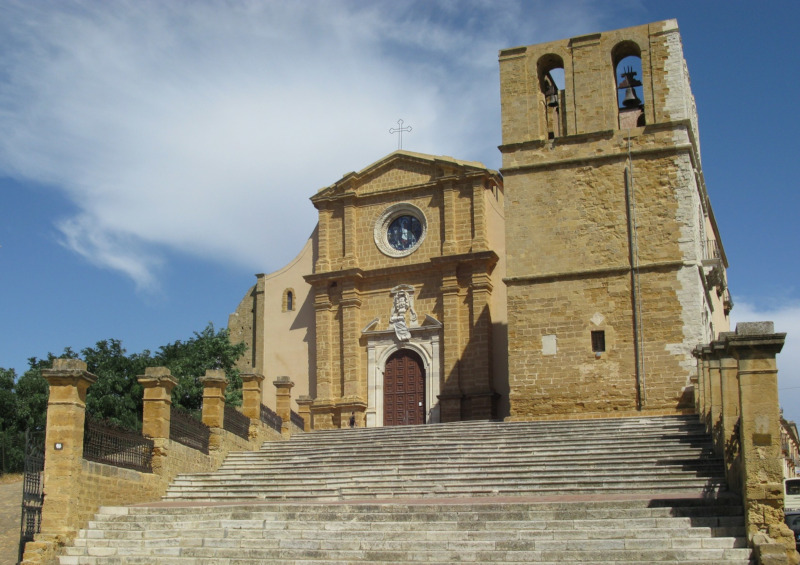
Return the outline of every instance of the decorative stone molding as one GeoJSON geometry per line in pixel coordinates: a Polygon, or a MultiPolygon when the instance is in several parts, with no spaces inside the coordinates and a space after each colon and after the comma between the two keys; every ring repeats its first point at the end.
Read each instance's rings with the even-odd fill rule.
{"type": "Polygon", "coordinates": [[[368,363],[367,371],[368,387],[368,398],[366,413],[366,427],[378,427],[383,425],[383,381],[385,365],[391,355],[402,348],[416,352],[423,362],[425,373],[425,403],[427,423],[437,423],[441,421],[438,400],[441,378],[441,345],[443,324],[427,314],[421,324],[407,329],[409,336],[407,340],[401,340],[397,335],[394,328],[383,330],[378,329],[379,319],[373,320],[362,332],[362,336],[366,339],[368,363]]]}
{"type": "Polygon", "coordinates": [[[390,257],[404,257],[416,251],[424,240],[427,233],[427,219],[422,210],[410,203],[402,202],[388,207],[377,220],[374,227],[374,241],[379,250],[384,254],[390,257]],[[414,233],[411,225],[392,226],[393,222],[402,218],[403,216],[407,216],[419,223],[419,234],[414,233]],[[397,234],[390,233],[390,228],[400,230],[397,234]]]}

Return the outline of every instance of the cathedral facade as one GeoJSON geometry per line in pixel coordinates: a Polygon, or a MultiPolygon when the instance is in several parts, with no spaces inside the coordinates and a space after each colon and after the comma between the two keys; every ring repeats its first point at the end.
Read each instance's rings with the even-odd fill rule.
{"type": "Polygon", "coordinates": [[[691,350],[728,329],[727,263],[702,176],[695,106],[675,20],[501,51],[502,166],[501,172],[454,158],[397,151],[317,192],[310,200],[320,213],[317,228],[298,257],[280,272],[260,276],[230,318],[231,339],[249,344],[240,369],[273,378],[288,374],[296,385],[292,397],[310,400],[314,428],[399,425],[478,419],[580,418],[643,413],[677,413],[687,409],[695,370],[691,350]]]}

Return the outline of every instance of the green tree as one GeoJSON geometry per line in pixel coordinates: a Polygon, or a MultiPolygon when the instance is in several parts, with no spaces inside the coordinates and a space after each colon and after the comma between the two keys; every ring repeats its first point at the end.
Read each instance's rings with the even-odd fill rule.
{"type": "Polygon", "coordinates": [[[184,342],[178,341],[161,347],[155,356],[156,361],[155,365],[166,366],[178,380],[178,384],[172,392],[173,401],[176,405],[192,411],[200,410],[202,403],[202,386],[198,379],[205,375],[206,369],[224,369],[229,382],[226,391],[226,403],[237,406],[241,404],[241,379],[238,371],[235,367],[236,362],[246,349],[246,345],[242,343],[234,345],[230,343],[228,329],[216,330],[211,322],[203,331],[194,333],[194,337],[184,342]]]}
{"type": "Polygon", "coordinates": [[[144,373],[146,367],[152,365],[154,361],[147,350],[139,354],[126,355],[126,350],[122,347],[121,340],[111,339],[97,342],[94,347],[85,348],[81,352],[89,372],[97,376],[97,381],[88,389],[86,402],[87,412],[98,419],[106,419],[127,429],[141,429],[142,413],[142,388],[138,381],[138,376],[144,373]]]}
{"type": "Polygon", "coordinates": [[[18,409],[18,401],[14,389],[16,374],[15,370],[0,368],[0,474],[19,471],[22,467],[23,449],[21,442],[21,434],[17,427],[18,409]]]}
{"type": "MultiPolygon", "coordinates": [[[[129,429],[141,429],[142,411],[142,388],[137,379],[148,366],[166,366],[179,381],[173,393],[173,404],[191,410],[199,410],[202,405],[202,387],[198,380],[209,369],[224,369],[229,382],[226,392],[226,402],[233,405],[241,405],[241,379],[234,365],[247,347],[243,344],[231,345],[226,328],[217,332],[211,323],[205,328],[186,341],[179,341],[160,347],[156,355],[151,355],[150,351],[128,355],[120,340],[110,339],[101,341],[81,351],[89,372],[98,376],[97,381],[88,389],[86,403],[88,413],[97,418],[106,419],[129,429]]],[[[14,382],[15,371],[0,370],[0,432],[7,427],[22,432],[26,430],[41,431],[45,429],[49,386],[41,371],[51,368],[55,358],[78,358],[77,353],[67,347],[59,357],[49,352],[45,358],[30,357],[28,370],[14,382]]]]}
{"type": "Polygon", "coordinates": [[[14,390],[14,386],[16,378],[16,373],[14,369],[8,369],[0,368],[0,431],[3,431],[13,426],[16,426],[18,406],[17,399],[14,390]]]}

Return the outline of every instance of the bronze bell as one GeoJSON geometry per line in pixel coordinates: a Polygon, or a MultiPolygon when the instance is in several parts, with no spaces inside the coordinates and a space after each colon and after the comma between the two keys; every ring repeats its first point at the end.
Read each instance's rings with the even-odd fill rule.
{"type": "Polygon", "coordinates": [[[622,103],[624,107],[629,108],[633,108],[641,106],[642,104],[635,91],[633,87],[627,87],[625,97],[622,103]]]}
{"type": "Polygon", "coordinates": [[[558,96],[558,88],[552,82],[548,82],[544,95],[545,94],[546,99],[548,107],[556,107],[559,105],[558,96]]]}
{"type": "Polygon", "coordinates": [[[642,84],[639,80],[635,78],[636,74],[632,67],[628,67],[621,75],[623,78],[618,87],[619,90],[626,89],[625,97],[622,103],[625,108],[633,108],[640,107],[642,104],[635,91],[635,87],[642,86],[642,84]]]}

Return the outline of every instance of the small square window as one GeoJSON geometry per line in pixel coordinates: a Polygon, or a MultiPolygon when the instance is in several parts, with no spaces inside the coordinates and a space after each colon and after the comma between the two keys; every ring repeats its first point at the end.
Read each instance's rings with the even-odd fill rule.
{"type": "Polygon", "coordinates": [[[591,333],[592,351],[596,353],[601,353],[606,351],[605,340],[605,333],[602,329],[598,331],[592,331],[591,333]]]}

